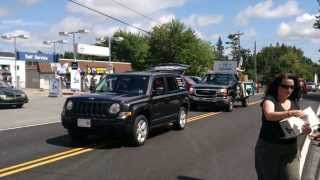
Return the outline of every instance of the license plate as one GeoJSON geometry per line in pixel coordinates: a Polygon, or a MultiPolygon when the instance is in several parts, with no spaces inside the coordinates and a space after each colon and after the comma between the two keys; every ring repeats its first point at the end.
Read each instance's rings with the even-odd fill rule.
{"type": "Polygon", "coordinates": [[[80,127],[91,127],[91,119],[78,119],[77,122],[77,126],[80,127]]]}

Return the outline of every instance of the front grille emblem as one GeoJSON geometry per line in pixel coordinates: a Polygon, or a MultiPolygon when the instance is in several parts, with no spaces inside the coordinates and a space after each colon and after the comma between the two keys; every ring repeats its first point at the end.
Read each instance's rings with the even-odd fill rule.
{"type": "Polygon", "coordinates": [[[91,97],[87,99],[91,100],[95,100],[95,98],[93,97],[91,97]]]}

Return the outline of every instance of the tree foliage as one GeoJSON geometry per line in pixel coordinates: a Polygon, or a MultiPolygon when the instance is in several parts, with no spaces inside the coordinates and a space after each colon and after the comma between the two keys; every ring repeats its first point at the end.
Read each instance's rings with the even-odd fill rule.
{"type": "MultiPolygon", "coordinates": [[[[295,47],[289,46],[283,44],[281,45],[265,47],[257,54],[257,66],[258,80],[266,83],[273,79],[275,75],[281,73],[286,72],[298,75],[308,81],[311,81],[315,72],[319,72],[320,68],[318,64],[312,62],[312,60],[304,56],[302,50],[295,47]]],[[[253,64],[253,58],[249,58],[250,60],[250,65],[249,69],[254,69],[253,64]]]]}
{"type": "Polygon", "coordinates": [[[179,63],[191,65],[187,73],[194,74],[200,74],[205,71],[212,68],[213,63],[215,54],[210,44],[200,39],[196,36],[194,31],[187,27],[182,23],[178,21],[174,20],[170,22],[159,26],[154,27],[149,40],[150,48],[150,62],[153,66],[159,63],[179,63]]]}
{"type": "Polygon", "coordinates": [[[219,60],[225,60],[224,53],[224,48],[223,43],[220,35],[219,38],[216,44],[216,59],[219,60]]]}

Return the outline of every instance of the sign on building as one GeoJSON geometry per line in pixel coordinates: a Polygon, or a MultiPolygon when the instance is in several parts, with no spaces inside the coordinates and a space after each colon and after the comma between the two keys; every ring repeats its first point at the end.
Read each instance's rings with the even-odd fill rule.
{"type": "Polygon", "coordinates": [[[40,52],[36,53],[24,52],[17,52],[17,60],[30,61],[47,62],[59,62],[59,56],[56,54],[48,54],[40,52]]]}
{"type": "Polygon", "coordinates": [[[82,54],[88,55],[101,56],[107,56],[111,55],[108,53],[110,52],[108,47],[97,46],[85,44],[82,44],[78,43],[77,45],[76,43],[76,47],[77,53],[82,54]]]}

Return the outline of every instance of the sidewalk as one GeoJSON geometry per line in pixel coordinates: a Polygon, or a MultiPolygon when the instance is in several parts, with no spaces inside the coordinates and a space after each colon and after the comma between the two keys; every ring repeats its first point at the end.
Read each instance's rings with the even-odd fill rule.
{"type": "MultiPolygon", "coordinates": [[[[39,89],[23,88],[25,89],[21,89],[29,96],[49,96],[49,90],[43,89],[39,89]]],[[[65,96],[80,95],[88,94],[90,92],[76,92],[72,91],[69,89],[62,89],[61,92],[61,96],[65,96]]]]}

